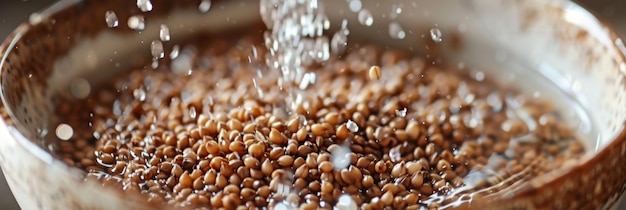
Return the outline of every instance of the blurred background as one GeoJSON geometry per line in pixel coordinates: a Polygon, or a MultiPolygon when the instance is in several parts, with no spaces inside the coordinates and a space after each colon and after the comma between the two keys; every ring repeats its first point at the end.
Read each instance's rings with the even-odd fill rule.
{"type": "MultiPolygon", "coordinates": [[[[33,12],[36,12],[57,1],[58,0],[0,0],[0,39],[2,40],[21,22],[28,19],[29,15],[33,12]]],[[[588,8],[603,17],[614,26],[622,34],[626,34],[626,0],[577,0],[577,2],[588,8]]],[[[11,194],[0,169],[0,209],[7,210],[14,210],[19,208],[11,194]]],[[[626,202],[624,202],[616,209],[626,209],[626,202]]]]}

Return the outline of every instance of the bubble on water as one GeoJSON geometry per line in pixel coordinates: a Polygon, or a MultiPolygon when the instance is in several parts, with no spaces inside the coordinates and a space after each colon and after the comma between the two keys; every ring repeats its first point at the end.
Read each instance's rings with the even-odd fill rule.
{"type": "Polygon", "coordinates": [[[137,7],[143,12],[147,12],[152,11],[153,7],[153,6],[150,0],[137,0],[137,7]]]}
{"type": "Polygon", "coordinates": [[[344,194],[340,196],[335,207],[334,206],[334,210],[354,210],[358,209],[358,208],[356,203],[349,194],[344,194]]]}
{"type": "Polygon", "coordinates": [[[145,101],[146,99],[146,93],[144,89],[142,88],[138,88],[133,91],[133,95],[135,99],[141,101],[145,101]]]}
{"type": "Polygon", "coordinates": [[[211,0],[201,0],[203,1],[199,4],[198,8],[200,12],[205,13],[209,11],[211,7],[212,3],[211,0]]]}
{"type": "Polygon", "coordinates": [[[174,47],[173,45],[172,51],[170,53],[170,59],[176,59],[178,57],[180,50],[180,49],[179,45],[175,45],[174,47]]]}
{"type": "Polygon", "coordinates": [[[57,137],[62,140],[69,140],[73,135],[73,129],[70,125],[66,124],[59,124],[57,127],[55,132],[57,137]]]}
{"type": "Polygon", "coordinates": [[[359,0],[348,0],[348,3],[350,11],[355,12],[359,12],[362,8],[362,2],[359,0]]]}
{"type": "Polygon", "coordinates": [[[161,24],[159,33],[161,41],[170,41],[171,37],[170,36],[170,31],[166,24],[161,24]]]}
{"type": "Polygon", "coordinates": [[[85,79],[81,78],[78,78],[71,81],[70,86],[70,91],[73,96],[78,99],[82,99],[87,97],[89,94],[91,90],[91,86],[90,82],[85,79]]]}
{"type": "Polygon", "coordinates": [[[331,50],[334,54],[339,55],[343,54],[347,48],[348,36],[350,32],[347,28],[347,20],[344,19],[342,22],[342,25],[341,29],[336,32],[333,36],[330,44],[331,50]]]}
{"type": "Polygon", "coordinates": [[[399,23],[395,22],[391,22],[388,27],[389,29],[389,34],[392,38],[397,39],[404,39],[406,35],[405,31],[403,29],[399,23]]]}
{"type": "Polygon", "coordinates": [[[396,112],[396,116],[402,117],[406,117],[407,113],[407,109],[405,106],[405,108],[398,110],[394,111],[396,112]]]}
{"type": "Polygon", "coordinates": [[[119,24],[119,20],[115,12],[110,10],[105,12],[105,21],[108,27],[110,28],[114,28],[118,26],[119,24]]]}
{"type": "Polygon", "coordinates": [[[137,30],[141,30],[145,29],[145,20],[143,16],[141,15],[135,15],[128,18],[127,24],[129,28],[137,30]]]}
{"type": "Polygon", "coordinates": [[[346,127],[349,128],[347,129],[354,133],[359,131],[359,126],[353,121],[352,120],[348,120],[346,123],[346,127]]]}
{"type": "Polygon", "coordinates": [[[431,29],[430,30],[430,35],[432,40],[437,43],[442,42],[443,38],[442,35],[443,37],[441,30],[437,28],[433,28],[431,29]]]}
{"type": "Polygon", "coordinates": [[[359,23],[365,26],[370,26],[373,24],[374,20],[373,16],[372,15],[369,10],[365,9],[362,9],[358,14],[358,19],[359,23]]]}
{"type": "Polygon", "coordinates": [[[338,171],[347,168],[350,164],[350,160],[351,162],[349,155],[351,151],[349,147],[344,146],[340,146],[339,148],[331,152],[331,160],[333,163],[334,169],[338,171]]]}
{"type": "Polygon", "coordinates": [[[163,58],[164,56],[164,48],[162,42],[158,40],[153,40],[151,44],[151,53],[154,58],[163,58]]]}

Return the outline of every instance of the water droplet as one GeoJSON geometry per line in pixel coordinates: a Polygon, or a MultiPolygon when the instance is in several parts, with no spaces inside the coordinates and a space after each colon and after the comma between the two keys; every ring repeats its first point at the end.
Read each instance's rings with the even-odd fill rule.
{"type": "Polygon", "coordinates": [[[400,147],[394,147],[389,150],[389,157],[392,162],[397,162],[401,160],[402,158],[402,153],[400,151],[400,147]]]}
{"type": "Polygon", "coordinates": [[[127,22],[129,28],[137,30],[143,30],[145,27],[145,21],[143,16],[141,15],[136,15],[129,17],[129,18],[127,22]]]}
{"type": "Polygon", "coordinates": [[[391,22],[389,25],[389,34],[392,38],[397,39],[404,39],[406,35],[405,31],[402,28],[399,23],[395,22],[391,22]]]}
{"type": "Polygon", "coordinates": [[[197,113],[195,107],[193,106],[191,106],[189,112],[189,114],[190,118],[195,119],[197,117],[197,113]]]}
{"type": "Polygon", "coordinates": [[[442,33],[440,29],[436,28],[432,28],[431,30],[430,28],[430,35],[432,40],[437,43],[441,42],[443,40],[442,37],[442,33]]]}
{"type": "Polygon", "coordinates": [[[203,13],[205,13],[209,11],[211,7],[212,2],[210,1],[212,0],[202,0],[202,1],[198,7],[199,11],[203,13]]]}
{"type": "Polygon", "coordinates": [[[316,81],[316,74],[313,72],[308,72],[310,73],[305,73],[300,83],[299,88],[303,90],[307,88],[310,85],[315,83],[316,81]]]}
{"type": "Polygon", "coordinates": [[[359,128],[357,124],[353,121],[352,120],[348,120],[346,123],[346,127],[349,128],[347,129],[354,133],[357,132],[358,132],[359,128]]]}
{"type": "Polygon", "coordinates": [[[374,19],[371,13],[366,9],[362,9],[358,14],[358,19],[359,23],[365,26],[370,26],[373,24],[374,20],[374,19]]]}
{"type": "Polygon", "coordinates": [[[151,44],[151,53],[154,58],[163,58],[164,56],[164,48],[162,42],[158,40],[153,40],[151,44]]]}
{"type": "Polygon", "coordinates": [[[392,19],[396,19],[402,12],[403,8],[403,4],[394,4],[393,6],[392,4],[392,9],[390,14],[389,15],[390,18],[392,19]]]}
{"type": "Polygon", "coordinates": [[[85,79],[81,78],[73,79],[70,85],[70,91],[73,96],[78,99],[83,99],[88,96],[91,90],[91,87],[90,82],[85,79]]]}
{"type": "Polygon", "coordinates": [[[146,99],[146,93],[144,89],[142,88],[138,88],[133,91],[133,95],[135,99],[141,101],[145,101],[146,99]]]}
{"type": "Polygon", "coordinates": [[[70,125],[66,124],[59,124],[56,129],[56,135],[59,139],[64,140],[69,140],[73,135],[73,129],[70,125]]]}
{"type": "Polygon", "coordinates": [[[109,28],[114,28],[118,26],[119,25],[119,21],[117,16],[115,12],[109,10],[105,12],[105,20],[109,28]]]}
{"type": "Polygon", "coordinates": [[[392,13],[396,14],[398,15],[402,13],[403,5],[404,4],[394,4],[393,6],[392,13]]]}
{"type": "Polygon", "coordinates": [[[158,68],[159,66],[159,64],[158,59],[154,58],[153,59],[151,64],[151,68],[154,69],[158,68]]]}
{"type": "Polygon", "coordinates": [[[349,0],[348,2],[350,11],[355,12],[357,12],[362,9],[362,2],[359,0],[349,0]]]}
{"type": "Polygon", "coordinates": [[[280,203],[277,203],[274,207],[275,210],[289,210],[291,209],[288,205],[283,202],[278,202],[280,203]]]}
{"type": "Polygon", "coordinates": [[[175,47],[174,45],[170,54],[170,59],[176,59],[178,57],[180,50],[180,49],[179,45],[175,45],[175,47]]]}
{"type": "Polygon", "coordinates": [[[166,24],[161,24],[159,33],[161,41],[170,41],[171,37],[170,38],[170,33],[169,29],[166,24]]]}
{"type": "Polygon", "coordinates": [[[349,194],[344,194],[340,196],[336,205],[334,208],[334,210],[354,210],[358,209],[356,202],[355,202],[349,194]]]}
{"type": "Polygon", "coordinates": [[[258,96],[262,98],[264,94],[263,95],[263,91],[261,87],[259,87],[256,81],[256,78],[254,78],[252,79],[253,83],[254,86],[257,91],[258,96]]]}
{"type": "Polygon", "coordinates": [[[38,13],[33,13],[29,16],[29,20],[30,24],[35,25],[40,23],[43,19],[42,15],[38,13]]]}
{"type": "Polygon", "coordinates": [[[405,108],[398,110],[396,110],[396,115],[400,117],[406,117],[407,113],[407,109],[405,106],[405,108]]]}
{"type": "Polygon", "coordinates": [[[479,71],[475,73],[474,77],[476,81],[483,81],[485,77],[485,74],[481,71],[479,71]]]}
{"type": "Polygon", "coordinates": [[[119,116],[122,114],[122,110],[121,103],[119,100],[115,100],[113,104],[113,111],[114,115],[119,116]]]}
{"type": "Polygon", "coordinates": [[[153,7],[153,6],[150,0],[137,0],[137,7],[143,12],[147,12],[152,11],[153,7]]]}
{"type": "Polygon", "coordinates": [[[339,55],[343,54],[345,51],[347,47],[348,38],[346,34],[346,29],[341,29],[334,34],[331,40],[331,45],[330,43],[331,50],[334,54],[339,55]]]}
{"type": "Polygon", "coordinates": [[[331,160],[333,163],[334,169],[338,171],[347,168],[350,164],[350,160],[349,153],[351,152],[350,148],[349,148],[345,146],[340,146],[339,149],[334,150],[331,155],[331,160]]]}

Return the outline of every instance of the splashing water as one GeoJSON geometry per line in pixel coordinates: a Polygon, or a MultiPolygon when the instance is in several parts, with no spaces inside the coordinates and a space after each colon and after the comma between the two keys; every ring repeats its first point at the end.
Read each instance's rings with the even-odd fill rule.
{"type": "MultiPolygon", "coordinates": [[[[261,0],[260,14],[264,23],[270,30],[265,32],[264,37],[265,44],[269,52],[266,58],[267,67],[271,70],[281,72],[282,76],[278,82],[278,87],[287,91],[286,102],[291,105],[292,110],[304,100],[295,100],[303,97],[293,86],[300,87],[305,89],[310,86],[310,79],[315,77],[306,73],[306,66],[326,61],[330,58],[331,49],[329,38],[322,34],[330,28],[330,22],[317,0],[303,1],[261,0]]],[[[341,45],[345,46],[343,37],[340,34],[335,41],[337,51],[341,51],[341,45]]],[[[347,33],[347,29],[342,32],[347,33]]]]}

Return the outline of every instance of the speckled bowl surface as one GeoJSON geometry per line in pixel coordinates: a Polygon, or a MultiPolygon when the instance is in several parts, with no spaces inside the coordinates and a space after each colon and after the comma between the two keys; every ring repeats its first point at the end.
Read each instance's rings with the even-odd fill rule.
{"type": "MultiPolygon", "coordinates": [[[[585,109],[590,123],[579,128],[584,134],[588,154],[581,160],[572,160],[562,169],[521,184],[513,190],[492,189],[490,194],[476,196],[470,205],[461,205],[456,208],[489,209],[609,209],[614,207],[625,189],[626,175],[626,133],[623,125],[626,118],[625,45],[612,29],[586,10],[571,2],[563,0],[439,0],[398,0],[381,2],[362,0],[363,7],[368,8],[376,18],[373,26],[365,27],[358,24],[349,24],[352,35],[393,46],[414,48],[418,52],[425,45],[423,32],[433,27],[440,29],[444,39],[439,49],[447,61],[486,70],[488,74],[502,74],[500,82],[525,87],[525,91],[538,92],[548,82],[566,93],[585,109]],[[407,32],[407,38],[400,40],[390,39],[387,27],[391,21],[396,21],[407,32]],[[394,5],[403,4],[403,12],[397,17],[384,16],[394,5]],[[532,80],[538,76],[544,80],[532,80]]],[[[46,123],[52,109],[51,99],[56,95],[67,91],[72,78],[83,77],[94,83],[137,63],[146,62],[149,57],[150,40],[157,39],[159,24],[178,25],[171,30],[173,43],[200,31],[218,33],[229,28],[242,27],[258,21],[258,1],[214,1],[208,14],[198,12],[199,1],[181,1],[153,0],[154,10],[148,13],[141,12],[132,0],[64,0],[44,11],[31,16],[30,21],[18,27],[0,47],[0,81],[3,107],[0,123],[0,163],[13,193],[23,209],[156,209],[134,195],[121,193],[92,182],[83,180],[76,169],[68,167],[49,153],[45,141],[48,127],[46,123]],[[126,27],[126,19],[135,14],[146,15],[146,29],[139,33],[126,27]],[[106,26],[105,13],[109,10],[116,12],[120,26],[113,29],[106,26]]],[[[321,1],[334,25],[344,18],[356,23],[357,14],[350,12],[345,1],[321,1]]],[[[567,106],[570,101],[558,99],[557,104],[567,106]]],[[[579,120],[574,113],[572,120],[579,120]]]]}

